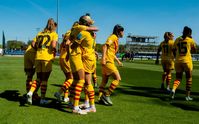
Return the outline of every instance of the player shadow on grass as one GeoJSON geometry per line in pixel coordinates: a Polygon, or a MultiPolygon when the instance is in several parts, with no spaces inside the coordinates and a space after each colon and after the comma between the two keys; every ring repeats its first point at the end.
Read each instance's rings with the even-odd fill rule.
{"type": "MultiPolygon", "coordinates": [[[[170,99],[170,94],[165,91],[160,90],[160,88],[147,87],[135,86],[121,85],[121,87],[119,88],[117,88],[117,92],[124,94],[139,96],[154,98],[158,98],[163,101],[165,102],[169,102],[171,106],[172,105],[176,107],[178,107],[184,110],[197,111],[199,111],[199,106],[198,104],[199,100],[198,95],[199,97],[199,92],[191,92],[192,96],[194,99],[194,101],[185,101],[185,91],[180,89],[177,89],[176,92],[175,99],[173,100],[170,99]]],[[[165,103],[159,103],[161,105],[165,103]]]]}
{"type": "MultiPolygon", "coordinates": [[[[28,107],[31,106],[27,104],[26,95],[25,93],[23,96],[21,96],[19,91],[17,90],[5,90],[5,91],[0,93],[0,98],[3,98],[9,101],[18,102],[19,102],[19,106],[22,107],[28,107]]],[[[72,113],[72,110],[65,109],[69,107],[68,106],[67,104],[62,104],[64,103],[57,102],[57,100],[53,98],[45,98],[50,101],[49,102],[49,103],[45,105],[40,105],[40,99],[34,100],[32,105],[35,106],[43,107],[47,108],[54,109],[58,110],[62,112],[72,113]]]]}
{"type": "Polygon", "coordinates": [[[18,102],[20,98],[19,94],[20,96],[20,94],[18,90],[5,90],[4,92],[0,93],[0,98],[3,98],[9,101],[13,101],[18,102]]]}

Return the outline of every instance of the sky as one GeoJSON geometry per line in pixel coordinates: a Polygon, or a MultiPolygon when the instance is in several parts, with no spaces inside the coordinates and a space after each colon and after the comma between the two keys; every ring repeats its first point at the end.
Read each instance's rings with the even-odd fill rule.
{"type": "MultiPolygon", "coordinates": [[[[11,40],[17,40],[26,42],[33,39],[36,35],[38,31],[43,29],[46,25],[48,19],[52,17],[56,22],[58,19],[58,31],[59,37],[72,27],[73,22],[78,21],[80,16],[84,15],[85,13],[89,13],[95,22],[95,25],[100,29],[97,33],[97,43],[104,43],[108,37],[112,32],[114,25],[120,24],[125,28],[124,37],[118,41],[122,44],[126,43],[126,37],[129,33],[133,35],[153,36],[157,36],[157,42],[161,42],[163,39],[164,32],[169,31],[174,33],[175,38],[181,35],[184,26],[189,26],[192,30],[192,36],[199,45],[199,0],[0,0],[0,31],[5,33],[6,41],[11,40]],[[58,9],[57,6],[57,1],[58,3],[58,9]]],[[[2,35],[0,35],[0,44],[2,44],[2,35]]]]}

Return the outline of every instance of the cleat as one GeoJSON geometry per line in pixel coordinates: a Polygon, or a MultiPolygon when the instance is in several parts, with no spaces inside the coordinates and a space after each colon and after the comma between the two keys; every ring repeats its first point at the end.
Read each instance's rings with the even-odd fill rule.
{"type": "Polygon", "coordinates": [[[110,98],[110,96],[108,96],[102,95],[101,99],[105,104],[108,103],[108,105],[112,105],[113,104],[110,98]]]}
{"type": "Polygon", "coordinates": [[[90,107],[86,109],[87,112],[91,112],[95,113],[96,112],[96,108],[92,108],[90,107]]]}
{"type": "Polygon", "coordinates": [[[188,96],[184,98],[186,99],[184,100],[188,101],[192,101],[194,99],[189,96],[188,96]]]}
{"type": "Polygon", "coordinates": [[[63,101],[64,101],[66,104],[69,100],[68,96],[66,99],[65,97],[63,101]]]}
{"type": "Polygon", "coordinates": [[[88,104],[83,104],[79,105],[79,108],[82,109],[86,109],[90,107],[90,105],[88,104]]]}
{"type": "Polygon", "coordinates": [[[27,93],[27,103],[31,105],[32,103],[32,97],[31,93],[27,93]]]}
{"type": "Polygon", "coordinates": [[[80,108],[76,110],[74,109],[73,109],[72,113],[82,115],[86,115],[87,113],[87,111],[85,110],[81,110],[80,108]]]}
{"type": "Polygon", "coordinates": [[[165,89],[164,84],[165,83],[161,83],[161,88],[159,89],[164,90],[165,89]]]}
{"type": "Polygon", "coordinates": [[[166,94],[167,92],[168,94],[171,92],[170,88],[167,88],[166,90],[166,94]]]}
{"type": "Polygon", "coordinates": [[[45,105],[48,104],[48,100],[42,99],[41,98],[40,102],[41,105],[45,105]]]}
{"type": "Polygon", "coordinates": [[[172,90],[170,95],[172,100],[174,99],[175,95],[175,91],[172,90]]]}
{"type": "Polygon", "coordinates": [[[99,104],[103,104],[109,106],[109,105],[105,100],[104,102],[101,98],[98,102],[99,104]]]}
{"type": "Polygon", "coordinates": [[[62,100],[61,94],[59,92],[55,92],[54,95],[57,99],[60,103],[62,100]]]}
{"type": "Polygon", "coordinates": [[[73,109],[74,107],[73,108],[73,103],[71,102],[69,102],[66,108],[68,108],[73,109]]]}
{"type": "Polygon", "coordinates": [[[20,102],[20,106],[24,106],[27,102],[27,95],[25,94],[22,96],[18,98],[20,98],[19,101],[20,102]]]}
{"type": "Polygon", "coordinates": [[[35,101],[40,100],[40,98],[38,94],[36,93],[34,93],[32,97],[32,100],[35,101]]]}

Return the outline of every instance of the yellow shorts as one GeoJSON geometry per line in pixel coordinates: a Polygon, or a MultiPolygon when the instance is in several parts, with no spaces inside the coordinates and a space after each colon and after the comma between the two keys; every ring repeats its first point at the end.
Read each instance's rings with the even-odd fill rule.
{"type": "Polygon", "coordinates": [[[77,54],[75,55],[70,55],[69,59],[70,61],[70,66],[73,73],[85,68],[83,66],[81,54],[77,54]]]}
{"type": "Polygon", "coordinates": [[[34,68],[35,60],[35,54],[36,56],[35,52],[27,52],[29,53],[25,53],[24,56],[24,68],[26,69],[30,69],[34,68]]]}
{"type": "Polygon", "coordinates": [[[191,72],[193,69],[193,65],[191,60],[190,62],[186,63],[175,63],[175,68],[176,72],[182,72],[186,71],[187,72],[191,72]]]}
{"type": "Polygon", "coordinates": [[[87,59],[83,57],[82,56],[82,60],[85,72],[89,73],[93,73],[95,69],[95,61],[93,60],[87,59]]]}
{"type": "Polygon", "coordinates": [[[24,70],[26,74],[27,75],[31,76],[34,75],[35,71],[35,52],[26,52],[24,55],[24,70]]]}
{"type": "Polygon", "coordinates": [[[59,62],[61,70],[65,73],[71,72],[70,63],[68,60],[67,62],[65,58],[61,58],[59,59],[60,61],[59,62]]]}
{"type": "Polygon", "coordinates": [[[163,70],[165,71],[166,70],[173,70],[174,68],[174,61],[170,60],[162,60],[161,62],[163,70]]]}
{"type": "Polygon", "coordinates": [[[116,64],[110,63],[106,63],[106,65],[102,65],[102,74],[109,75],[110,75],[115,72],[119,72],[116,66],[114,65],[116,64]]]}
{"type": "Polygon", "coordinates": [[[40,60],[36,60],[35,62],[35,66],[36,70],[34,71],[39,72],[51,72],[52,70],[52,61],[40,60]]]}

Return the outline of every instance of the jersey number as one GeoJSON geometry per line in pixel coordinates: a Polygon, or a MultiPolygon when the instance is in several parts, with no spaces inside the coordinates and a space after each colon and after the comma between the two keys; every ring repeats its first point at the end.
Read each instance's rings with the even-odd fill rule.
{"type": "Polygon", "coordinates": [[[166,43],[164,46],[163,44],[163,52],[166,54],[170,53],[169,52],[169,47],[166,43]]]}
{"type": "Polygon", "coordinates": [[[187,52],[187,42],[180,42],[177,44],[179,53],[181,56],[185,56],[187,52]]]}
{"type": "Polygon", "coordinates": [[[48,35],[39,35],[37,38],[38,48],[47,48],[47,45],[50,41],[50,36],[48,35]]]}

